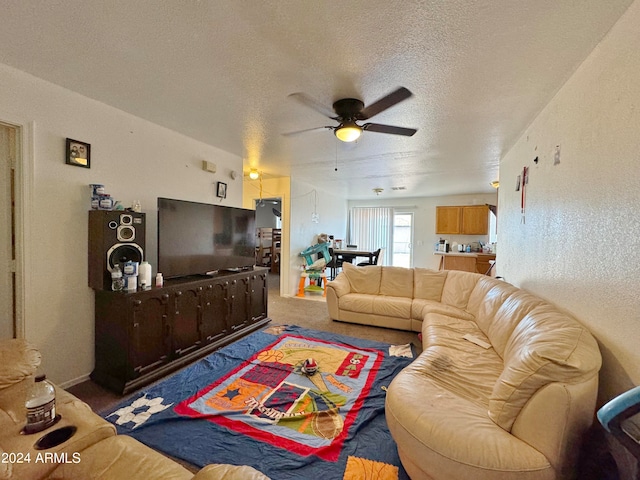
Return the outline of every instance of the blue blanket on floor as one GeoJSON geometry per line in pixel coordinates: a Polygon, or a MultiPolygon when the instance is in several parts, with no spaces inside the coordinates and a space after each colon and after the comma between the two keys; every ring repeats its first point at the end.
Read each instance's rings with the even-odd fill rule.
{"type": "Polygon", "coordinates": [[[201,360],[157,384],[133,396],[102,416],[116,425],[119,434],[126,434],[160,451],[198,466],[214,463],[244,464],[253,466],[275,480],[322,478],[326,480],[349,478],[408,479],[398,457],[396,445],[387,428],[384,412],[385,388],[399,371],[413,360],[412,348],[396,348],[384,343],[354,338],[292,326],[273,326],[249,335],[201,360]]]}

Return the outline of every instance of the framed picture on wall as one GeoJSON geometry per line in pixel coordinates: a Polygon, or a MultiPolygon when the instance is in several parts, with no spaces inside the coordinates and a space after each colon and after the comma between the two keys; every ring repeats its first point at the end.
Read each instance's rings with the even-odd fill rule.
{"type": "Polygon", "coordinates": [[[222,182],[218,182],[217,185],[217,197],[222,198],[226,198],[227,188],[227,184],[222,182]]]}
{"type": "Polygon", "coordinates": [[[68,138],[66,140],[66,158],[65,163],[69,165],[77,166],[85,168],[90,168],[90,151],[91,147],[90,144],[68,138]]]}

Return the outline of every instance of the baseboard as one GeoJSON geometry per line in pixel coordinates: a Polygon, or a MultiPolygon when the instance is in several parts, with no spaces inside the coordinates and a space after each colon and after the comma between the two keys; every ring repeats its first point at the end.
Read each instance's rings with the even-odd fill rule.
{"type": "Polygon", "coordinates": [[[84,382],[90,380],[90,376],[91,375],[88,374],[84,375],[60,384],[58,384],[58,386],[65,390],[76,385],[84,382]]]}

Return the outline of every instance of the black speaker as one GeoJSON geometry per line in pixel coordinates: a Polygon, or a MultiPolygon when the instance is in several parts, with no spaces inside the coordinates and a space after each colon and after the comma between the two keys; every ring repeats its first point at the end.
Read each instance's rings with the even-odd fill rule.
{"type": "Polygon", "coordinates": [[[142,262],[144,258],[145,238],[145,213],[120,211],[90,210],[89,215],[88,250],[89,286],[97,290],[111,290],[111,272],[115,265],[119,265],[121,270],[124,270],[123,266],[126,261],[142,262]]]}

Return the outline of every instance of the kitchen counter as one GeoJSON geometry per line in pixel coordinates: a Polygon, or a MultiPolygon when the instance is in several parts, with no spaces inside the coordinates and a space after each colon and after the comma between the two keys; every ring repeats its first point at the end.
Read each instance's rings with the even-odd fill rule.
{"type": "MultiPolygon", "coordinates": [[[[465,252],[445,252],[435,251],[434,255],[441,255],[439,270],[458,270],[486,274],[489,270],[491,266],[490,259],[495,261],[496,255],[492,253],[474,252],[469,253],[465,252]]],[[[495,270],[491,269],[490,275],[495,275],[495,270]]]]}

